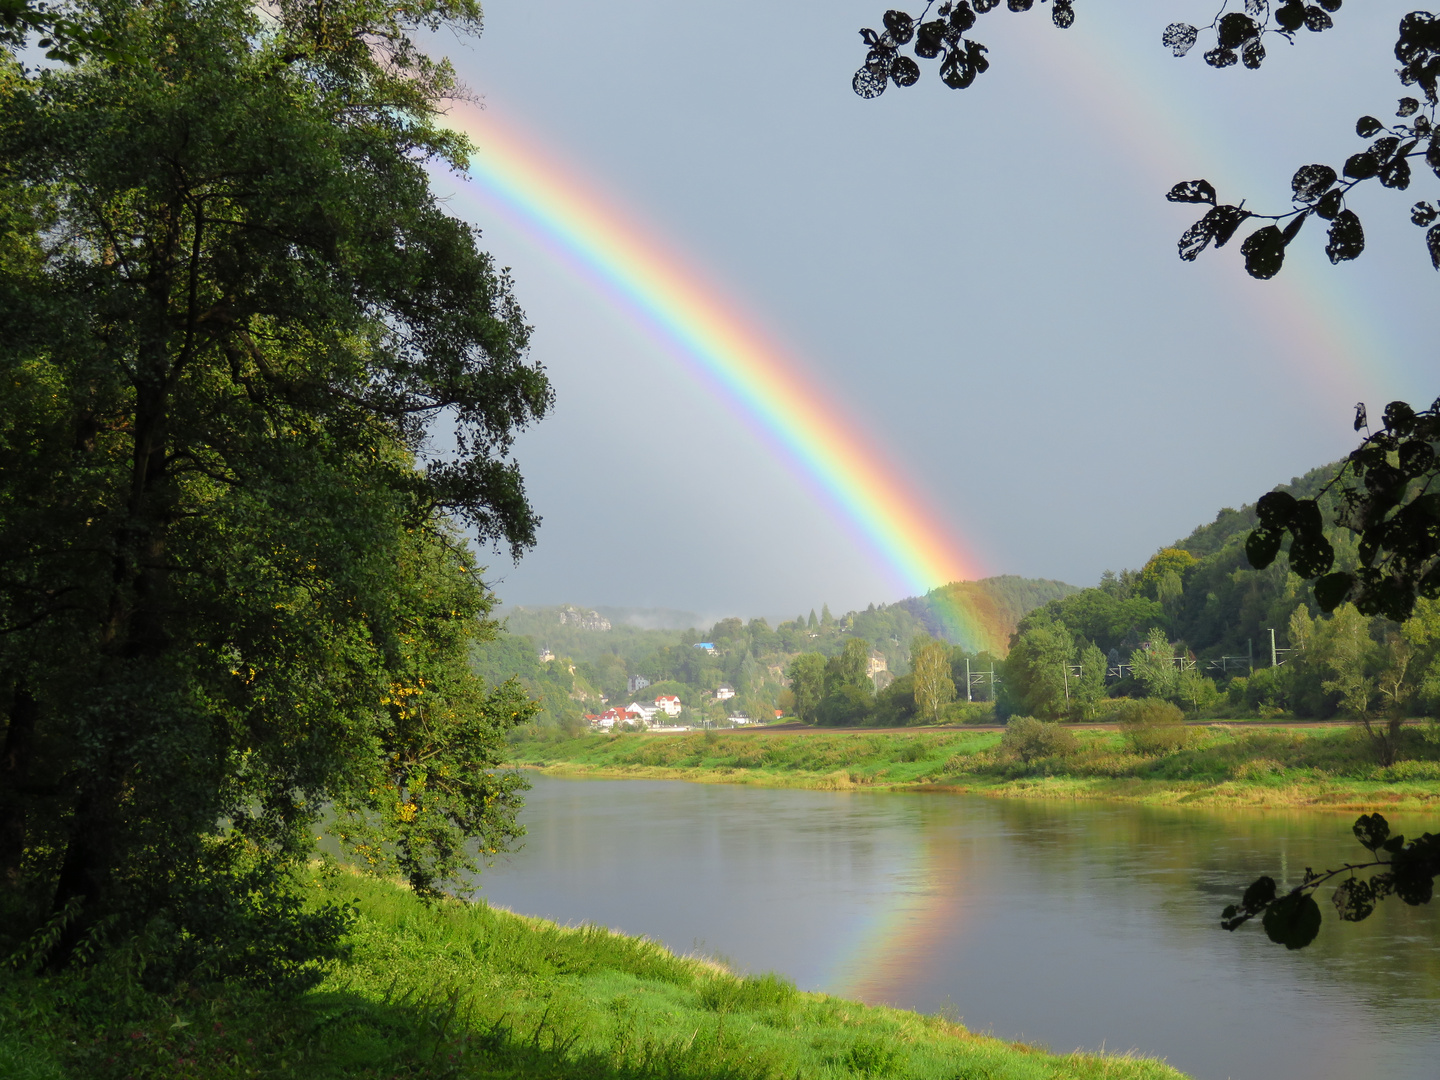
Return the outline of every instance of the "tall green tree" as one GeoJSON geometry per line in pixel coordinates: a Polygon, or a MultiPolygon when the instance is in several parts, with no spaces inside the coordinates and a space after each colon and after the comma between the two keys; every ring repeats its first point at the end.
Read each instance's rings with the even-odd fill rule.
{"type": "Polygon", "coordinates": [[[68,937],[108,915],[132,928],[158,911],[210,911],[250,892],[283,889],[284,871],[308,852],[313,823],[327,803],[352,812],[366,858],[402,870],[426,893],[465,869],[472,843],[491,851],[516,834],[517,782],[496,773],[500,734],[531,708],[515,689],[478,687],[464,666],[491,600],[451,518],[515,555],[533,543],[537,522],[508,449],[517,430],[546,413],[552,394],[543,372],[524,357],[530,331],[505,276],[429,192],[426,162],[463,164],[468,146],[436,121],[453,76],[414,45],[416,27],[478,30],[480,8],[467,0],[338,7],[284,0],[263,10],[232,0],[180,5],[93,3],[81,13],[120,46],[67,68],[25,73],[8,53],[0,69],[0,202],[6,222],[0,291],[0,705],[4,710],[3,870],[56,909],[80,909],[68,937]]]}
{"type": "Polygon", "coordinates": [[[945,706],[955,699],[956,691],[951,674],[950,651],[946,644],[921,636],[911,647],[911,669],[915,702],[918,714],[931,722],[938,722],[945,706]]]}
{"type": "Polygon", "coordinates": [[[1068,671],[1075,657],[1074,639],[1066,627],[1043,612],[1036,612],[1028,621],[1028,628],[1018,634],[1005,661],[1002,701],[1008,713],[1016,713],[1053,720],[1065,715],[1069,708],[1068,671]]]}
{"type": "Polygon", "coordinates": [[[825,690],[825,658],[819,653],[811,652],[801,654],[793,659],[787,669],[786,676],[794,698],[794,706],[797,717],[806,723],[815,723],[819,707],[824,698],[825,690]]]}

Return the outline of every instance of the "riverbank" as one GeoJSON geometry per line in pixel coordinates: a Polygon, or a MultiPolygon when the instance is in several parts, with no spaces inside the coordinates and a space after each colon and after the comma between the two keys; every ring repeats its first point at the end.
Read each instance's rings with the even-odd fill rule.
{"type": "Polygon", "coordinates": [[[287,1003],[235,988],[184,988],[165,997],[145,993],[119,975],[38,979],[0,974],[0,1075],[17,1080],[286,1077],[325,1078],[613,1078],[617,1080],[788,1080],[792,1078],[904,1077],[949,1080],[958,1075],[1008,1080],[1183,1080],[1182,1074],[1157,1061],[1114,1055],[1057,1054],[976,1034],[944,1019],[803,992],[773,975],[740,977],[703,958],[676,956],[653,942],[592,927],[568,928],[475,903],[450,901],[427,907],[399,886],[346,874],[315,881],[315,899],[353,899],[357,910],[352,954],[313,992],[287,1003]]]}
{"type": "Polygon", "coordinates": [[[523,742],[512,745],[510,762],[554,775],[605,778],[645,778],[835,790],[844,789],[951,791],[1000,797],[1115,800],[1138,803],[1222,807],[1317,807],[1341,810],[1433,810],[1440,802],[1440,747],[1418,729],[1405,731],[1402,759],[1390,768],[1378,765],[1366,737],[1351,727],[1308,725],[1252,726],[1216,724],[1189,727],[1187,745],[1165,753],[1138,753],[1121,730],[1094,728],[1076,731],[1076,748],[1062,756],[1022,762],[1002,749],[999,730],[785,731],[731,731],[662,735],[590,735],[553,742],[523,742]]]}

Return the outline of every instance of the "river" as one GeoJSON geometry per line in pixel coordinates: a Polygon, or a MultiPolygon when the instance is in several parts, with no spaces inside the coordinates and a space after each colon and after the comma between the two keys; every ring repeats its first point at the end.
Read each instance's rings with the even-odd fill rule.
{"type": "MultiPolygon", "coordinates": [[[[1440,911],[1387,901],[1363,925],[1340,924],[1323,892],[1325,924],[1315,945],[1295,953],[1269,943],[1254,923],[1232,934],[1218,928],[1218,912],[1264,871],[1293,884],[1306,866],[1336,865],[1364,854],[1349,831],[1355,814],[1288,810],[1228,812],[992,799],[947,794],[800,791],[662,781],[535,778],[522,818],[529,832],[522,850],[502,857],[481,875],[481,894],[493,904],[567,923],[591,922],[655,938],[673,949],[721,957],[740,970],[782,972],[803,988],[952,1016],[972,1029],[1066,1051],[1078,1048],[1159,1056],[1200,1080],[1316,1080],[1383,1075],[1388,1080],[1437,1080],[1440,1063],[1440,911]]],[[[1394,816],[1392,828],[1417,832],[1437,824],[1394,816]]]]}

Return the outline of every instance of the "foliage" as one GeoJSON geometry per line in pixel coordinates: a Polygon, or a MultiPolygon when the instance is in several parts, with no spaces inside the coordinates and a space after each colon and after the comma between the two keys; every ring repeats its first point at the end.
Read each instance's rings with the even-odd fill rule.
{"type": "Polygon", "coordinates": [[[1324,918],[1314,896],[1321,886],[1338,877],[1342,879],[1332,894],[1333,904],[1341,921],[1360,922],[1372,915],[1377,903],[1393,895],[1412,907],[1430,902],[1435,877],[1440,873],[1440,838],[1427,833],[1407,842],[1403,835],[1391,835],[1389,824],[1380,813],[1362,815],[1352,827],[1358,841],[1376,857],[1371,861],[1345,864],[1337,870],[1315,871],[1307,867],[1300,883],[1281,895],[1274,879],[1263,875],[1246,889],[1239,904],[1225,907],[1221,926],[1232,931],[1258,915],[1270,940],[1291,950],[1307,947],[1317,937],[1324,918]],[[1367,878],[1356,875],[1362,870],[1376,870],[1367,878]]]}
{"type": "Polygon", "coordinates": [[[171,928],[165,955],[264,978],[267,954],[282,979],[308,936],[318,958],[337,945],[340,913],[307,925],[287,899],[326,805],[353,819],[346,831],[376,868],[398,869],[427,895],[474,864],[470,845],[493,851],[514,836],[520,782],[497,771],[505,732],[532,708],[515,687],[484,687],[466,667],[492,601],[453,520],[516,555],[534,542],[536,522],[509,447],[517,431],[547,412],[552,394],[542,371],[524,358],[529,331],[506,277],[476,245],[476,231],[446,214],[429,192],[426,162],[463,163],[468,146],[435,122],[454,77],[415,47],[416,28],[478,29],[480,9],[467,1],[337,8],[296,0],[261,9],[228,0],[185,5],[76,4],[119,48],[81,50],[76,67],[26,73],[8,51],[0,59],[0,208],[7,221],[0,271],[0,702],[5,718],[0,873],[27,901],[30,921],[72,911],[46,959],[58,964],[104,931],[116,943],[171,928]],[[202,940],[230,953],[221,961],[192,948],[202,940]],[[430,445],[448,426],[454,453],[430,445]]]}
{"type": "Polygon", "coordinates": [[[1073,732],[1057,723],[1050,723],[1026,716],[1012,716],[1008,721],[1000,743],[1001,750],[1018,758],[1026,766],[1037,759],[1064,757],[1074,753],[1078,748],[1078,743],[1073,732]]]}
{"type": "Polygon", "coordinates": [[[1183,748],[1190,740],[1190,732],[1185,725],[1183,712],[1172,703],[1154,697],[1142,699],[1128,699],[1113,714],[1114,720],[1120,724],[1135,751],[1141,754],[1164,754],[1183,748]]]}
{"type": "Polygon", "coordinates": [[[950,649],[942,643],[930,639],[912,646],[912,672],[914,701],[920,715],[932,722],[938,722],[943,708],[954,700],[956,692],[951,672],[950,649]]]}

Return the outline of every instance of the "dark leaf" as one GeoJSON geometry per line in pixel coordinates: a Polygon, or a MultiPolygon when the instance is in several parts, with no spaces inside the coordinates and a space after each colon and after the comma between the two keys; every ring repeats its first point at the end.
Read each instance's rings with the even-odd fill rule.
{"type": "Polygon", "coordinates": [[[1323,530],[1323,519],[1317,501],[1313,499],[1302,499],[1296,501],[1290,523],[1292,531],[1313,533],[1317,535],[1321,534],[1323,530]]]}
{"type": "Polygon", "coordinates": [[[1251,70],[1257,70],[1262,64],[1267,54],[1261,39],[1257,38],[1244,45],[1241,51],[1241,60],[1244,66],[1251,70]]]}
{"type": "Polygon", "coordinates": [[[1353,575],[1338,571],[1321,576],[1314,584],[1313,591],[1317,604],[1324,612],[1332,612],[1345,600],[1354,582],[1353,575]]]}
{"type": "Polygon", "coordinates": [[[1383,412],[1384,424],[1387,429],[1402,435],[1410,432],[1413,428],[1417,419],[1414,409],[1406,402],[1398,400],[1388,403],[1383,412]]]}
{"type": "Polygon", "coordinates": [[[1372,852],[1376,852],[1390,835],[1390,828],[1384,816],[1378,813],[1362,815],[1352,827],[1354,834],[1361,845],[1372,852]]]}
{"type": "Polygon", "coordinates": [[[1319,5],[1326,11],[1332,13],[1339,10],[1343,0],[1318,0],[1319,5]]]}
{"type": "Polygon", "coordinates": [[[1365,115],[1358,120],[1355,127],[1356,133],[1359,137],[1368,139],[1380,132],[1384,127],[1383,123],[1373,116],[1365,115]]]}
{"type": "Polygon", "coordinates": [[[1033,5],[1033,0],[1008,0],[1007,6],[1011,12],[1022,12],[1030,10],[1033,5]]]}
{"type": "Polygon", "coordinates": [[[1259,19],[1263,16],[1267,5],[1267,0],[1245,0],[1245,9],[1247,13],[1254,18],[1259,19]]]}
{"type": "Polygon", "coordinates": [[[1241,906],[1247,912],[1254,913],[1260,910],[1275,899],[1277,888],[1275,881],[1267,876],[1262,876],[1250,885],[1245,891],[1242,897],[1241,906]]]}
{"type": "Polygon", "coordinates": [[[1340,210],[1344,193],[1338,189],[1333,189],[1320,198],[1315,207],[1315,212],[1318,216],[1327,220],[1332,220],[1340,210]]]}
{"type": "Polygon", "coordinates": [[[1238,59],[1237,53],[1232,50],[1218,47],[1208,51],[1204,55],[1204,59],[1207,64],[1218,69],[1234,65],[1238,59]]]}
{"type": "Polygon", "coordinates": [[[999,0],[973,0],[973,5],[976,11],[981,14],[987,13],[998,6],[999,0]]]}
{"type": "Polygon", "coordinates": [[[852,81],[852,88],[857,95],[866,99],[875,99],[885,91],[888,79],[888,73],[884,71],[876,71],[867,65],[857,71],[852,81]]]}
{"type": "Polygon", "coordinates": [[[1292,188],[1294,200],[1304,202],[1313,202],[1331,188],[1339,179],[1333,167],[1322,164],[1311,164],[1299,168],[1292,178],[1292,188]]]}
{"type": "Polygon", "coordinates": [[[1334,216],[1328,232],[1328,239],[1325,251],[1332,264],[1355,259],[1363,252],[1365,243],[1364,231],[1359,218],[1350,209],[1344,209],[1334,216]]]}
{"type": "Polygon", "coordinates": [[[1254,21],[1245,14],[1233,12],[1221,17],[1217,29],[1217,40],[1220,47],[1227,49],[1235,49],[1247,41],[1257,36],[1258,29],[1254,21]]]}
{"type": "Polygon", "coordinates": [[[1279,531],[1270,531],[1263,528],[1257,528],[1248,535],[1245,546],[1246,556],[1249,563],[1254,569],[1264,569],[1272,563],[1279,551],[1284,534],[1279,531]]]}
{"type": "Polygon", "coordinates": [[[1440,175],[1440,131],[1432,135],[1425,157],[1426,162],[1439,177],[1440,175]]]}
{"type": "Polygon", "coordinates": [[[963,34],[972,28],[976,22],[976,16],[974,11],[966,0],[961,0],[954,7],[950,13],[949,20],[950,29],[963,34]]]}
{"type": "Polygon", "coordinates": [[[926,59],[932,59],[941,54],[944,45],[947,23],[941,20],[934,20],[920,24],[918,28],[914,50],[916,56],[926,59]]]}
{"type": "Polygon", "coordinates": [[[1226,204],[1215,208],[1211,213],[1214,220],[1214,241],[1216,248],[1223,247],[1230,239],[1243,221],[1252,215],[1248,212],[1238,207],[1226,204]]]}
{"type": "Polygon", "coordinates": [[[1420,103],[1417,99],[1410,97],[1400,98],[1396,116],[1403,117],[1408,117],[1414,114],[1418,111],[1420,103]]]}
{"type": "Polygon", "coordinates": [[[1368,427],[1368,418],[1365,403],[1356,403],[1355,409],[1354,430],[1358,432],[1364,428],[1368,427]]]}
{"type": "Polygon", "coordinates": [[[1303,532],[1295,535],[1288,554],[1291,570],[1302,578],[1313,579],[1329,573],[1334,561],[1334,550],[1332,544],[1320,533],[1303,532]]]}
{"type": "Polygon", "coordinates": [[[1256,504],[1256,514],[1262,529],[1279,530],[1288,526],[1295,516],[1297,501],[1290,493],[1282,491],[1272,491],[1261,496],[1256,504]]]}
{"type": "Polygon", "coordinates": [[[1399,451],[1399,467],[1407,477],[1416,478],[1434,470],[1436,463],[1436,456],[1429,443],[1421,439],[1411,439],[1402,444],[1399,451]]]}
{"type": "Polygon", "coordinates": [[[1304,23],[1307,29],[1313,32],[1319,32],[1333,27],[1333,21],[1327,13],[1318,6],[1310,6],[1305,8],[1304,23]]]}
{"type": "Polygon", "coordinates": [[[1374,890],[1367,881],[1352,878],[1341,883],[1334,892],[1332,899],[1340,918],[1345,921],[1358,922],[1367,918],[1373,913],[1375,906],[1374,890]]]}
{"type": "Polygon", "coordinates": [[[906,44],[910,39],[914,30],[914,20],[906,13],[896,10],[888,10],[883,17],[884,24],[897,45],[906,44]]]}
{"type": "Polygon", "coordinates": [[[1429,903],[1433,894],[1433,875],[1426,868],[1411,861],[1397,862],[1394,871],[1394,894],[1406,904],[1412,906],[1429,903]]]}
{"type": "Polygon", "coordinates": [[[906,56],[898,56],[892,64],[890,76],[898,87],[907,87],[913,85],[918,81],[921,73],[918,64],[912,59],[906,56]]]}
{"type": "Polygon", "coordinates": [[[1283,242],[1287,245],[1291,242],[1301,229],[1304,221],[1308,215],[1308,212],[1298,214],[1292,221],[1288,223],[1282,233],[1283,242]]]}
{"type": "Polygon", "coordinates": [[[1303,948],[1310,944],[1318,934],[1322,920],[1321,912],[1313,897],[1306,895],[1287,895],[1269,906],[1261,922],[1270,940],[1292,950],[1303,948]]]}
{"type": "Polygon", "coordinates": [[[1412,206],[1411,219],[1413,224],[1424,227],[1430,225],[1437,218],[1437,212],[1435,207],[1427,201],[1419,201],[1412,206]]]}
{"type": "Polygon", "coordinates": [[[1183,57],[1196,43],[1198,36],[1197,28],[1189,24],[1177,22],[1169,25],[1162,36],[1162,44],[1166,47],[1171,49],[1174,56],[1183,57]]]}
{"type": "Polygon", "coordinates": [[[1380,169],[1380,162],[1372,152],[1366,151],[1353,155],[1348,158],[1344,167],[1344,175],[1351,178],[1361,180],[1368,179],[1377,175],[1380,169]]]}
{"type": "Polygon", "coordinates": [[[1207,180],[1201,179],[1179,183],[1175,185],[1166,196],[1167,200],[1172,202],[1205,203],[1215,205],[1217,197],[1215,189],[1207,180]]]}
{"type": "Polygon", "coordinates": [[[1393,854],[1398,852],[1404,847],[1405,841],[1403,834],[1398,834],[1390,837],[1382,844],[1382,848],[1385,852],[1393,854]]]}
{"type": "Polygon", "coordinates": [[[1305,6],[1295,0],[1290,0],[1274,10],[1275,20],[1282,30],[1288,33],[1296,31],[1305,21],[1305,6]]]}
{"type": "Polygon", "coordinates": [[[1434,225],[1427,231],[1426,240],[1427,246],[1435,269],[1440,270],[1440,225],[1434,225]]]}
{"type": "Polygon", "coordinates": [[[1069,0],[1055,0],[1052,12],[1052,21],[1057,28],[1064,29],[1070,28],[1076,19],[1073,7],[1069,0]]]}
{"type": "Polygon", "coordinates": [[[1408,188],[1411,178],[1411,170],[1408,160],[1403,156],[1395,156],[1380,169],[1379,177],[1383,186],[1400,190],[1404,190],[1408,188]]]}
{"type": "Polygon", "coordinates": [[[1246,238],[1241,248],[1246,270],[1251,276],[1261,280],[1273,278],[1280,270],[1284,262],[1285,242],[1280,229],[1273,225],[1261,228],[1246,238]]]}

